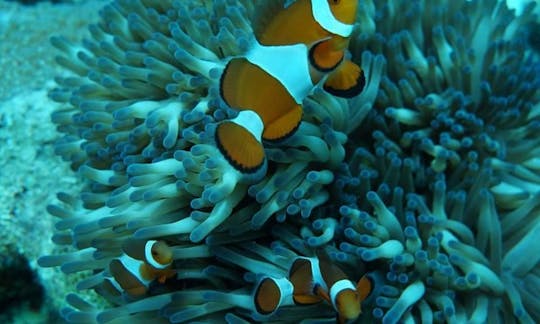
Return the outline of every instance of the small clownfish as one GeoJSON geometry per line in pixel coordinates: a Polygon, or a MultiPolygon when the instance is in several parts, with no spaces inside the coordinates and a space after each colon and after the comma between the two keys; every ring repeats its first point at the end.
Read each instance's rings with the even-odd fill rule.
{"type": "Polygon", "coordinates": [[[302,102],[318,83],[324,83],[323,88],[331,94],[343,97],[353,97],[360,93],[365,85],[365,77],[361,68],[349,60],[345,56],[357,11],[358,0],[297,0],[284,7],[284,0],[270,0],[268,6],[259,12],[265,17],[257,19],[254,27],[255,39],[254,43],[244,56],[232,58],[227,64],[220,81],[220,92],[223,99],[229,106],[240,111],[236,118],[219,123],[216,129],[215,137],[217,147],[232,166],[244,173],[254,173],[262,169],[266,162],[262,141],[279,141],[293,134],[299,126],[302,116],[302,102]]]}
{"type": "Polygon", "coordinates": [[[170,268],[173,260],[173,255],[172,250],[165,242],[152,240],[145,241],[137,240],[130,240],[122,247],[125,253],[118,258],[112,260],[109,264],[109,271],[113,278],[108,278],[104,283],[104,288],[115,295],[121,295],[123,291],[132,297],[144,295],[147,291],[151,282],[155,280],[162,284],[169,278],[175,275],[176,271],[170,268]]]}
{"type": "Polygon", "coordinates": [[[254,302],[256,311],[262,315],[271,315],[281,306],[286,306],[295,305],[292,296],[294,288],[291,282],[286,278],[280,278],[278,279],[270,277],[264,277],[257,285],[254,294],[254,302]]]}
{"type": "Polygon", "coordinates": [[[296,304],[307,305],[316,303],[324,300],[333,306],[338,315],[338,323],[345,323],[348,321],[357,319],[361,313],[361,302],[366,299],[372,289],[372,284],[370,279],[365,275],[360,279],[356,285],[352,282],[342,270],[331,262],[328,257],[321,256],[318,258],[311,258],[299,257],[293,263],[289,271],[289,280],[294,285],[293,299],[296,304]]]}

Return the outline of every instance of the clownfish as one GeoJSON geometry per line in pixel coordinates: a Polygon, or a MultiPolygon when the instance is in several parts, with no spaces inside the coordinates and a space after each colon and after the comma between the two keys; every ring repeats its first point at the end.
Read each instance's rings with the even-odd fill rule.
{"type": "Polygon", "coordinates": [[[133,297],[144,295],[148,290],[150,283],[155,280],[162,284],[169,278],[175,275],[176,271],[171,268],[173,257],[172,249],[163,241],[147,240],[149,241],[134,240],[130,240],[123,246],[124,254],[118,258],[112,260],[109,264],[109,272],[112,277],[107,277],[103,284],[106,290],[114,295],[120,295],[124,292],[133,297]]]}
{"type": "Polygon", "coordinates": [[[342,270],[331,262],[328,257],[323,254],[316,258],[311,258],[299,257],[293,263],[289,271],[289,279],[294,286],[293,297],[295,303],[304,305],[313,304],[323,300],[331,304],[338,315],[338,323],[344,323],[348,321],[357,319],[361,312],[361,302],[366,299],[372,289],[372,285],[371,281],[367,276],[363,276],[355,285],[342,270]]]}
{"type": "Polygon", "coordinates": [[[360,93],[365,85],[365,77],[361,68],[345,57],[357,12],[358,0],[297,0],[285,7],[284,0],[271,0],[267,8],[263,8],[259,14],[265,17],[257,19],[254,28],[255,40],[245,55],[233,58],[227,63],[220,80],[220,94],[226,104],[239,112],[235,118],[219,123],[216,128],[215,138],[217,147],[232,166],[244,173],[255,173],[265,165],[266,160],[262,141],[279,141],[292,135],[300,125],[303,110],[301,104],[305,97],[321,82],[328,93],[343,97],[353,97],[360,93]]]}
{"type": "Polygon", "coordinates": [[[258,312],[263,315],[271,314],[276,311],[278,307],[292,305],[310,305],[318,303],[324,300],[332,306],[338,315],[337,319],[340,324],[352,320],[356,320],[361,313],[361,303],[368,297],[372,290],[372,283],[370,278],[365,274],[355,285],[341,269],[332,263],[324,256],[319,258],[315,257],[311,258],[301,257],[296,258],[289,270],[288,278],[278,279],[267,277],[260,281],[255,290],[254,297],[255,307],[258,312]]]}

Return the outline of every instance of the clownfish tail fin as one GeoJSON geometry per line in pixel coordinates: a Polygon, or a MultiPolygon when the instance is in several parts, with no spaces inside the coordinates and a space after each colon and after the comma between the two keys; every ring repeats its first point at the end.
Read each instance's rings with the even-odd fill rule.
{"type": "Polygon", "coordinates": [[[248,110],[240,111],[236,118],[222,122],[216,127],[215,136],[216,145],[222,154],[233,167],[243,173],[255,173],[265,164],[265,155],[263,146],[261,142],[261,135],[264,126],[260,118],[255,112],[248,110]]]}
{"type": "Polygon", "coordinates": [[[273,279],[269,278],[265,278],[260,282],[255,291],[254,296],[254,302],[256,310],[261,314],[267,315],[273,312],[278,308],[281,295],[279,287],[273,279]]]}
{"type": "Polygon", "coordinates": [[[333,95],[345,98],[351,98],[361,93],[366,84],[366,80],[364,72],[359,66],[349,60],[344,60],[337,69],[328,76],[323,86],[324,90],[333,95]]]}
{"type": "Polygon", "coordinates": [[[265,127],[262,137],[268,141],[275,142],[283,140],[293,135],[296,131],[300,125],[303,113],[302,107],[299,105],[295,105],[287,112],[278,118],[268,123],[265,127]]]}
{"type": "Polygon", "coordinates": [[[253,297],[256,311],[260,314],[264,315],[268,315],[274,312],[281,306],[289,306],[293,304],[292,297],[293,288],[291,282],[285,278],[276,279],[271,277],[265,277],[257,284],[253,297]]]}

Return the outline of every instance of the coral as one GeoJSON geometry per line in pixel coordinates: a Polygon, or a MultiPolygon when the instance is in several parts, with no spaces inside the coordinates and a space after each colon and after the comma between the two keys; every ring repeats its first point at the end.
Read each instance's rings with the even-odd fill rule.
{"type": "Polygon", "coordinates": [[[56,61],[74,74],[57,80],[58,88],[49,95],[64,106],[51,116],[63,135],[55,149],[87,182],[81,194],[58,193],[58,203],[49,206],[48,212],[60,218],[52,241],[77,248],[73,252],[40,258],[41,266],[60,266],[65,273],[87,271],[88,277],[79,282],[78,289],[94,289],[113,305],[103,309],[69,293],[63,315],[69,322],[103,322],[124,320],[186,322],[193,320],[239,322],[278,320],[289,322],[336,321],[332,306],[285,306],[267,318],[256,313],[252,298],[254,284],[264,275],[284,277],[296,256],[311,256],[321,248],[355,281],[366,271],[371,272],[375,289],[363,305],[362,322],[395,323],[399,321],[471,322],[540,321],[537,257],[531,247],[538,236],[537,212],[539,181],[538,143],[540,66],[521,28],[535,21],[530,9],[518,17],[496,0],[472,1],[362,1],[350,49],[353,60],[362,66],[368,78],[365,91],[351,100],[338,99],[317,88],[305,101],[303,122],[295,134],[283,142],[267,146],[268,169],[260,181],[234,170],[217,151],[212,135],[217,123],[236,114],[219,99],[218,81],[226,60],[245,51],[252,40],[252,19],[259,3],[245,0],[187,1],[116,0],[100,10],[101,21],[89,27],[91,37],[78,46],[56,36],[51,41],[62,53],[56,61]],[[171,246],[177,276],[162,283],[151,283],[146,297],[117,296],[106,289],[111,277],[107,266],[126,251],[123,245],[132,239],[161,239],[171,246]]]}

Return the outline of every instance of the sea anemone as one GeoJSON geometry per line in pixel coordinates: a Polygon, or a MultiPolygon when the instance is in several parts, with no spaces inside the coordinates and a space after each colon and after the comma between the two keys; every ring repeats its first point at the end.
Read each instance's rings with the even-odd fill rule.
{"type": "Polygon", "coordinates": [[[268,169],[254,177],[243,175],[229,165],[216,148],[212,134],[217,123],[236,114],[219,98],[218,83],[227,58],[245,52],[253,38],[252,23],[260,3],[246,0],[186,1],[116,0],[102,9],[100,22],[89,27],[91,37],[78,46],[56,36],[51,41],[62,53],[56,60],[74,74],[57,79],[58,87],[49,96],[64,106],[51,117],[63,135],[54,148],[87,182],[80,194],[58,193],[58,203],[49,206],[48,212],[59,218],[54,243],[76,247],[71,253],[41,257],[41,266],[60,266],[65,273],[87,272],[78,289],[94,289],[112,305],[103,307],[91,304],[78,295],[69,293],[63,315],[69,322],[104,322],[126,320],[163,322],[216,321],[242,322],[276,320],[294,323],[302,319],[336,321],[333,307],[284,306],[269,317],[261,317],[253,307],[252,290],[261,276],[284,277],[296,256],[312,256],[321,248],[355,281],[367,270],[372,276],[375,288],[363,305],[362,321],[380,320],[391,324],[400,320],[492,322],[497,320],[531,322],[540,320],[538,260],[530,248],[540,234],[537,216],[540,162],[536,156],[539,103],[540,68],[523,28],[535,20],[529,9],[519,18],[498,1],[362,1],[350,47],[352,59],[361,65],[367,77],[366,88],[358,97],[348,100],[333,97],[318,88],[304,101],[304,118],[297,132],[286,141],[266,147],[268,169]],[[176,277],[151,284],[142,298],[111,292],[110,262],[123,256],[130,241],[160,239],[171,248],[176,277]]]}
{"type": "MultiPolygon", "coordinates": [[[[361,122],[376,96],[383,60],[366,52],[355,57],[370,76],[364,92],[356,99],[357,105],[318,91],[310,100],[318,104],[306,109],[304,119],[298,131],[285,142],[268,148],[269,171],[262,179],[254,183],[252,178],[233,169],[217,150],[212,135],[216,123],[235,114],[220,101],[217,89],[220,74],[226,58],[244,52],[253,36],[250,19],[255,5],[250,1],[180,2],[116,1],[102,8],[100,22],[89,27],[91,38],[77,46],[60,37],[52,37],[52,44],[63,52],[57,59],[58,63],[73,72],[72,76],[57,79],[58,87],[49,96],[65,105],[51,117],[64,136],[55,144],[56,151],[88,182],[80,194],[58,193],[58,203],[49,206],[48,212],[62,219],[56,225],[55,243],[75,246],[77,250],[70,253],[43,257],[39,261],[42,266],[60,266],[65,273],[91,270],[91,275],[78,283],[78,289],[93,289],[119,307],[104,311],[88,305],[77,295],[68,295],[68,301],[76,310],[65,309],[62,314],[70,321],[107,321],[134,313],[161,309],[170,303],[164,316],[172,321],[187,321],[191,318],[216,316],[211,312],[190,316],[184,314],[193,307],[205,304],[203,290],[227,292],[227,286],[251,287],[237,275],[221,279],[215,275],[214,246],[267,238],[267,232],[259,230],[269,222],[284,222],[287,217],[309,218],[313,209],[327,202],[330,193],[324,188],[334,180],[332,170],[344,160],[346,135],[361,122]],[[171,245],[178,275],[161,287],[159,292],[149,289],[150,297],[125,305],[129,301],[112,294],[106,289],[111,281],[110,262],[124,255],[123,245],[131,239],[145,240],[161,238],[171,245]],[[191,296],[190,305],[174,304],[185,295],[191,296]],[[177,292],[175,286],[187,288],[177,292]]],[[[218,308],[220,316],[233,305],[218,308]]]]}
{"type": "Polygon", "coordinates": [[[518,18],[499,1],[456,1],[450,4],[445,1],[392,1],[376,5],[376,34],[362,39],[361,47],[385,55],[387,68],[374,106],[361,127],[349,136],[347,161],[336,175],[334,197],[341,216],[343,240],[339,246],[341,251],[359,257],[382,273],[384,288],[373,304],[372,316],[391,324],[402,318],[417,318],[423,321],[470,322],[518,321],[530,323],[539,321],[537,272],[539,258],[532,253],[532,242],[540,238],[537,213],[539,181],[537,149],[538,145],[540,64],[528,44],[526,28],[536,18],[530,14],[533,4],[518,18]]]}

